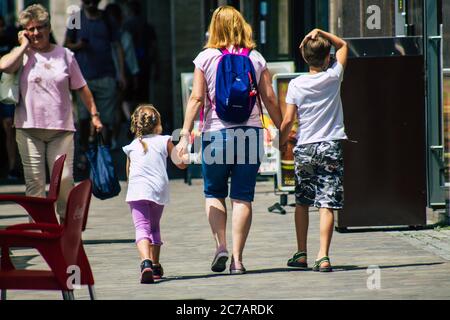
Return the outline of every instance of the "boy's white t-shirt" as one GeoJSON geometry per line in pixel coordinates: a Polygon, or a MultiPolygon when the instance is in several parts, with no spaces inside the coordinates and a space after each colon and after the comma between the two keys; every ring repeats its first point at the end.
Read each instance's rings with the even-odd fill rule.
{"type": "Polygon", "coordinates": [[[340,92],[344,73],[344,68],[340,63],[336,62],[333,66],[326,71],[313,75],[309,74],[300,76],[290,82],[286,102],[297,106],[298,110],[299,128],[297,133],[298,145],[302,145],[321,142],[337,140],[347,140],[348,138],[345,132],[343,108],[340,92]]]}
{"type": "Polygon", "coordinates": [[[123,147],[123,151],[126,153],[130,160],[130,164],[128,190],[126,200],[128,202],[140,201],[145,200],[154,202],[160,205],[167,205],[169,202],[169,181],[167,172],[168,142],[172,138],[171,136],[151,135],[143,136],[143,141],[148,145],[148,152],[144,154],[144,148],[138,139],[135,139],[130,145],[123,147]]]}

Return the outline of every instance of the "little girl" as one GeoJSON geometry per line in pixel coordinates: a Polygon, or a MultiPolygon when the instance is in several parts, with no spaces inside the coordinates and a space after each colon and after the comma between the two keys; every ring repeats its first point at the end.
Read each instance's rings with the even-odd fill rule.
{"type": "Polygon", "coordinates": [[[175,148],[170,136],[162,136],[161,116],[153,105],[142,105],[135,110],[131,122],[131,130],[135,135],[136,139],[129,145],[123,148],[128,158],[127,162],[128,190],[126,201],[130,206],[136,231],[136,242],[141,259],[141,283],[147,284],[152,283],[163,276],[163,269],[159,260],[162,243],[160,232],[160,222],[164,207],[169,201],[169,181],[167,173],[167,159],[170,155],[175,164],[181,169],[186,169],[187,165],[182,163],[188,159],[180,159],[176,152],[172,152],[175,148]]]}

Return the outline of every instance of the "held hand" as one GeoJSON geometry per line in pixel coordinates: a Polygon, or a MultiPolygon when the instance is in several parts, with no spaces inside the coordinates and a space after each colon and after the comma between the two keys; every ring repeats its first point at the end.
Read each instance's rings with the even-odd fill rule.
{"type": "Polygon", "coordinates": [[[189,154],[185,154],[180,157],[183,163],[184,164],[189,165],[191,162],[190,156],[189,154]]]}
{"type": "Polygon", "coordinates": [[[179,157],[182,158],[186,155],[189,154],[188,150],[189,142],[190,144],[189,137],[187,136],[181,136],[180,141],[176,147],[177,152],[179,157]]]}
{"type": "Polygon", "coordinates": [[[26,31],[20,31],[18,34],[18,41],[20,45],[21,46],[28,47],[30,45],[30,41],[26,34],[26,31]]]}

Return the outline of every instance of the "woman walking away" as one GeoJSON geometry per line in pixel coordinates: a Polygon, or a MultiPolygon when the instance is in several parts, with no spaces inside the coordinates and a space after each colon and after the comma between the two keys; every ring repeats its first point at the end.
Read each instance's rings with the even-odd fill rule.
{"type": "Polygon", "coordinates": [[[265,60],[261,54],[254,50],[256,46],[252,38],[252,30],[239,11],[230,6],[221,6],[214,12],[209,29],[209,40],[204,49],[194,61],[195,66],[193,91],[188,104],[179,149],[181,153],[186,153],[193,124],[200,110],[203,118],[202,165],[206,203],[206,212],[216,244],[216,251],[211,267],[212,272],[224,272],[229,256],[227,248],[226,235],[227,216],[226,199],[230,194],[233,214],[232,236],[233,240],[232,259],[230,267],[230,274],[245,274],[246,270],[243,264],[243,251],[250,230],[252,219],[252,204],[254,197],[257,176],[261,162],[261,150],[263,149],[262,108],[259,97],[260,96],[276,126],[280,128],[281,116],[272,86],[272,80],[265,60]],[[228,178],[231,178],[231,193],[229,194],[228,178]]]}

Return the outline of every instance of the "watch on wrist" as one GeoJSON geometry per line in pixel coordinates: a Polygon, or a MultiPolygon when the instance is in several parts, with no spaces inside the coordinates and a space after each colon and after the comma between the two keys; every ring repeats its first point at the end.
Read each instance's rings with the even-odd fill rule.
{"type": "Polygon", "coordinates": [[[98,117],[100,117],[100,113],[98,112],[91,114],[91,118],[98,117]]]}

